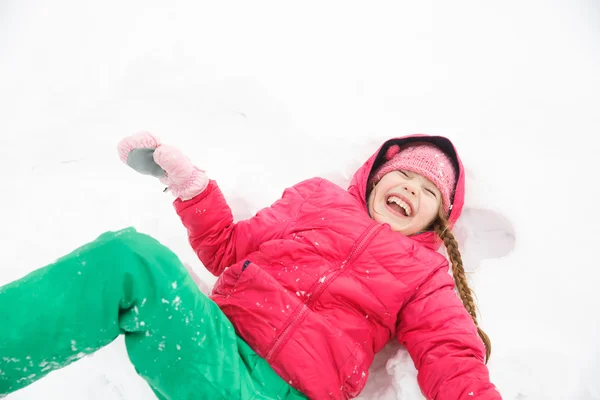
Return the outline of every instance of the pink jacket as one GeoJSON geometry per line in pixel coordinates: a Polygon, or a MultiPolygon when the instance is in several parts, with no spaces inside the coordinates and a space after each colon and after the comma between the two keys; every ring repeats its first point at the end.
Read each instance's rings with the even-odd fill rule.
{"type": "MultiPolygon", "coordinates": [[[[391,231],[389,225],[377,223],[369,217],[366,204],[367,181],[372,170],[381,163],[386,149],[392,144],[418,139],[434,141],[455,154],[453,145],[446,138],[418,135],[387,141],[356,173],[348,190],[320,178],[309,179],[285,190],[282,198],[250,219],[234,223],[231,211],[216,183],[212,180],[204,192],[189,201],[175,200],[175,207],[189,233],[190,243],[207,269],[219,277],[211,296],[235,326],[237,333],[289,383],[312,399],[347,399],[357,396],[365,385],[374,356],[394,337],[407,348],[418,370],[418,380],[426,399],[501,399],[500,395],[491,382],[484,361],[485,350],[471,318],[456,295],[446,259],[436,251],[441,243],[433,233],[427,232],[410,237],[391,231]]],[[[450,220],[454,223],[462,211],[464,195],[464,173],[460,159],[455,156],[460,172],[450,220]]]]}

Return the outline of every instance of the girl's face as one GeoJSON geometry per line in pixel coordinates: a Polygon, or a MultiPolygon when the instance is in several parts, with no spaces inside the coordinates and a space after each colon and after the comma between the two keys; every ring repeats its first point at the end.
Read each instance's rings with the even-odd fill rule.
{"type": "Polygon", "coordinates": [[[389,172],[378,182],[369,195],[368,206],[371,218],[381,223],[388,223],[394,231],[410,236],[428,228],[436,218],[442,201],[441,193],[431,181],[423,176],[407,170],[389,172]]]}

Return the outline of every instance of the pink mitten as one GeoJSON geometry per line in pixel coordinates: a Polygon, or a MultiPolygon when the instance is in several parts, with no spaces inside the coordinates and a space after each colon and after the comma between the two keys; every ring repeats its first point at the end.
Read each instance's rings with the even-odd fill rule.
{"type": "Polygon", "coordinates": [[[203,191],[210,181],[205,173],[194,166],[189,159],[182,154],[179,150],[171,146],[161,145],[158,138],[147,132],[141,132],[125,138],[118,145],[119,156],[121,160],[139,173],[156,177],[172,191],[173,195],[183,200],[189,200],[203,191]]]}
{"type": "Polygon", "coordinates": [[[154,161],[166,172],[164,177],[160,178],[160,181],[168,186],[169,190],[177,197],[184,201],[192,198],[203,192],[209,183],[209,179],[205,172],[194,166],[190,160],[177,149],[171,146],[165,145],[161,145],[154,151],[154,161]]]}
{"type": "Polygon", "coordinates": [[[119,155],[121,161],[127,164],[129,157],[133,149],[155,149],[160,146],[160,141],[158,138],[147,132],[140,132],[133,135],[129,136],[125,138],[120,141],[117,147],[119,155]]]}

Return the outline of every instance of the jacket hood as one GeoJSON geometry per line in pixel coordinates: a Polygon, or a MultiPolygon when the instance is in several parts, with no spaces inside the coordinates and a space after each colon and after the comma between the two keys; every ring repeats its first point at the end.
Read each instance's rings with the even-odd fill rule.
{"type": "MultiPolygon", "coordinates": [[[[385,161],[385,154],[389,147],[393,145],[399,145],[402,149],[402,146],[412,142],[429,142],[439,147],[453,160],[457,173],[457,178],[454,195],[451,201],[451,209],[449,217],[449,221],[450,227],[454,226],[461,213],[464,204],[465,186],[464,168],[456,150],[451,141],[445,137],[419,134],[395,138],[386,141],[379,148],[355,173],[347,191],[354,196],[364,205],[365,210],[368,214],[367,197],[367,183],[373,174],[385,161]]],[[[412,239],[434,250],[440,249],[441,241],[434,232],[428,231],[411,236],[412,239]]]]}

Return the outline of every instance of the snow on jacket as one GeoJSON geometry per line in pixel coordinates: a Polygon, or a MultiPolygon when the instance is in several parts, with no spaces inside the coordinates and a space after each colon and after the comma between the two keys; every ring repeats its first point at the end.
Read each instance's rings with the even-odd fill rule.
{"type": "Polygon", "coordinates": [[[205,267],[218,278],[211,297],[232,322],[238,334],[285,380],[312,399],[347,399],[357,396],[365,385],[374,356],[394,337],[405,345],[418,371],[418,380],[426,399],[500,399],[484,363],[485,350],[471,318],[456,295],[445,257],[438,253],[440,241],[431,231],[408,237],[391,230],[389,225],[378,223],[369,217],[366,200],[367,182],[371,172],[382,163],[386,148],[395,143],[401,145],[407,141],[426,140],[434,142],[452,154],[460,171],[450,219],[454,223],[462,210],[464,195],[464,170],[452,144],[443,137],[416,135],[387,141],[355,174],[348,191],[322,178],[309,179],[285,190],[281,199],[249,219],[234,223],[230,208],[216,183],[212,180],[204,192],[189,201],[176,200],[174,205],[188,232],[190,242],[205,267]]]}

